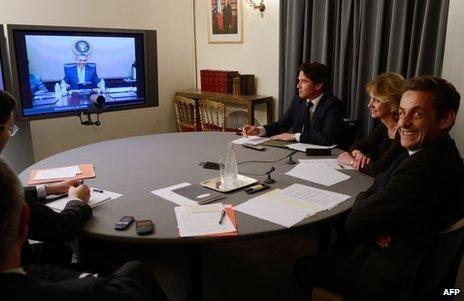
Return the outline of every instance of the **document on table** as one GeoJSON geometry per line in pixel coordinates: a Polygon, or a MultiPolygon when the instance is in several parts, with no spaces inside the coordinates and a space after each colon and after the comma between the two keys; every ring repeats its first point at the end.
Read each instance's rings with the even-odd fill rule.
{"type": "Polygon", "coordinates": [[[256,145],[270,140],[271,138],[266,137],[254,136],[247,136],[249,137],[244,137],[231,141],[235,144],[251,144],[256,145]]]}
{"type": "Polygon", "coordinates": [[[314,149],[332,149],[336,147],[337,145],[326,146],[320,145],[311,144],[299,143],[294,143],[292,144],[288,144],[287,146],[288,148],[300,151],[305,152],[307,148],[314,149]]]}
{"type": "Polygon", "coordinates": [[[198,203],[197,202],[188,198],[173,192],[173,190],[177,189],[191,185],[190,183],[186,182],[182,183],[163,188],[151,191],[151,193],[161,197],[178,205],[195,205],[198,203]]]}
{"type": "MultiPolygon", "coordinates": [[[[89,206],[93,208],[118,198],[123,195],[115,192],[101,190],[104,192],[99,192],[92,190],[95,188],[91,188],[90,193],[89,206]]],[[[67,195],[54,201],[47,203],[46,205],[55,211],[60,212],[64,209],[66,205],[71,199],[67,195]]]]}
{"type": "Polygon", "coordinates": [[[236,229],[229,217],[225,212],[225,206],[221,203],[196,206],[179,206],[174,208],[178,225],[179,233],[180,237],[185,237],[200,236],[232,232],[236,231],[236,229]]]}
{"type": "Polygon", "coordinates": [[[78,166],[74,165],[75,166],[72,166],[57,168],[41,170],[37,171],[36,175],[34,176],[33,180],[46,180],[64,178],[72,178],[76,176],[78,174],[82,173],[78,166]]]}
{"type": "Polygon", "coordinates": [[[332,168],[339,170],[354,170],[354,168],[350,166],[343,165],[336,160],[338,159],[299,159],[300,164],[301,163],[308,164],[316,164],[323,163],[332,168]]]}
{"type": "Polygon", "coordinates": [[[301,163],[296,165],[293,169],[286,173],[287,175],[302,179],[308,181],[316,183],[327,186],[330,186],[335,184],[346,180],[351,177],[340,172],[333,168],[329,167],[324,163],[315,163],[309,164],[301,163]]]}
{"type": "Polygon", "coordinates": [[[291,227],[305,218],[321,211],[330,209],[334,207],[349,198],[350,196],[319,189],[304,185],[298,184],[294,184],[282,190],[277,189],[259,196],[251,199],[235,207],[235,210],[287,227],[291,227]]]}

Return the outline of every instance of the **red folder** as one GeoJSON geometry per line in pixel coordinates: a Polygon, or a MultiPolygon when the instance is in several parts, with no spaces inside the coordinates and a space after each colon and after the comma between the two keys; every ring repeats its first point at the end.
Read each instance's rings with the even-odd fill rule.
{"type": "MultiPolygon", "coordinates": [[[[48,183],[64,181],[64,180],[77,179],[77,180],[95,178],[95,173],[94,169],[93,164],[81,164],[83,165],[78,165],[78,166],[81,171],[81,173],[76,175],[75,177],[69,178],[61,178],[42,180],[33,180],[35,176],[39,170],[31,170],[28,182],[29,185],[34,185],[48,183]]],[[[44,170],[48,170],[46,169],[41,169],[44,170]]]]}

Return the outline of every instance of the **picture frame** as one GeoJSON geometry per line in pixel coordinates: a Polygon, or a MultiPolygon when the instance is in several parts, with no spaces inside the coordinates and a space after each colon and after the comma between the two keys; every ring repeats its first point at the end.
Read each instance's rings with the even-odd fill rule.
{"type": "Polygon", "coordinates": [[[206,0],[207,4],[207,15],[208,37],[208,43],[243,43],[243,13],[241,0],[206,0]]]}

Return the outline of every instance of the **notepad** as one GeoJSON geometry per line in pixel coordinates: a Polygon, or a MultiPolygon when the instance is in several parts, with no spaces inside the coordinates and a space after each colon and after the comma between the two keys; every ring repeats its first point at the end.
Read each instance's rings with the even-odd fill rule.
{"type": "MultiPolygon", "coordinates": [[[[97,192],[92,190],[95,188],[91,188],[90,196],[89,200],[88,205],[93,208],[118,198],[123,195],[115,192],[103,190],[103,192],[97,192]]],[[[60,212],[64,209],[66,205],[71,199],[67,196],[58,199],[54,201],[47,203],[46,205],[55,211],[60,212]]]]}
{"type": "Polygon", "coordinates": [[[196,184],[194,184],[187,186],[171,190],[175,193],[185,197],[191,200],[198,202],[200,205],[212,202],[223,198],[224,196],[221,194],[204,187],[196,184]]]}

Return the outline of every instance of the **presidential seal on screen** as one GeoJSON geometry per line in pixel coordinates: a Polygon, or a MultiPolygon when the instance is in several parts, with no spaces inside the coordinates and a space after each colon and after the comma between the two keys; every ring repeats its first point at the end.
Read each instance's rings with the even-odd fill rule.
{"type": "Polygon", "coordinates": [[[83,40],[77,40],[79,41],[75,42],[74,47],[73,49],[76,55],[81,55],[88,56],[91,52],[90,48],[90,44],[87,41],[83,40]]]}

